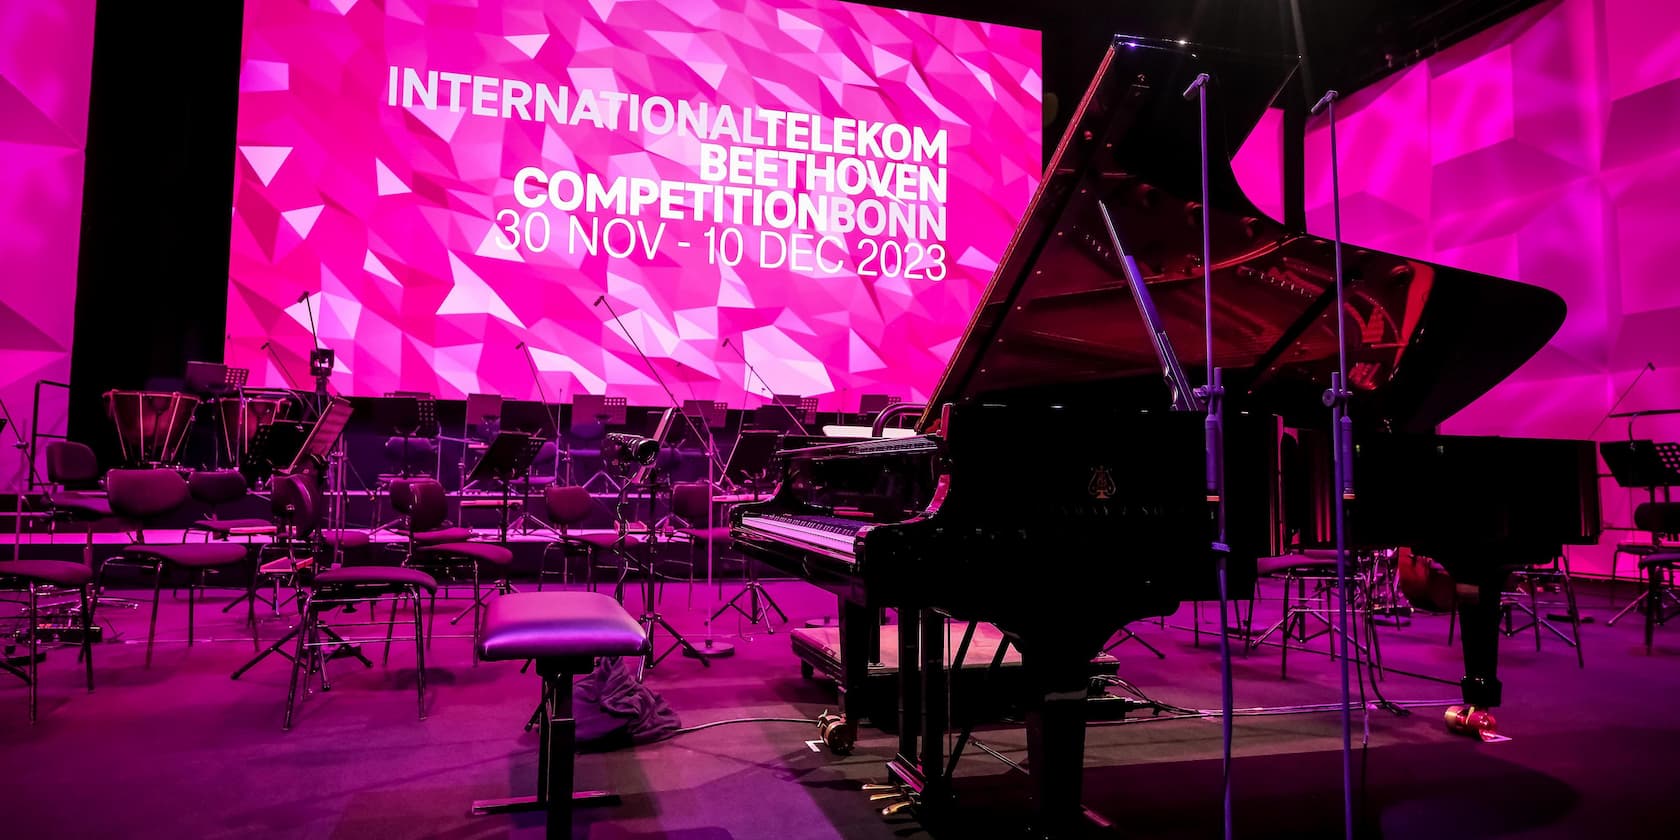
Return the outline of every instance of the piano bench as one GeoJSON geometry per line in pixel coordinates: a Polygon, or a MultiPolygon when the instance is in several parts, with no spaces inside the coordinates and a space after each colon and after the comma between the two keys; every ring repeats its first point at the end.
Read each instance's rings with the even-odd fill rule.
{"type": "Polygon", "coordinates": [[[592,669],[595,657],[643,655],[650,646],[646,631],[620,604],[607,595],[589,592],[550,591],[506,594],[489,605],[478,647],[483,660],[532,660],[541,679],[540,738],[536,796],[473,802],[473,814],[505,813],[538,810],[547,812],[547,838],[571,837],[571,813],[575,804],[616,804],[617,796],[603,791],[573,792],[575,737],[575,721],[572,710],[574,677],[592,669]]]}

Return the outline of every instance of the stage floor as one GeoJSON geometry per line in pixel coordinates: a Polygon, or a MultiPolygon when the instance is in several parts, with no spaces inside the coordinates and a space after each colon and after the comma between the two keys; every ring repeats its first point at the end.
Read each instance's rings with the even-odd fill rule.
{"type": "MultiPolygon", "coordinates": [[[[471,800],[529,793],[534,786],[536,735],[521,732],[538,687],[515,663],[472,664],[465,638],[438,638],[428,658],[428,720],[415,719],[413,651],[398,643],[388,668],[335,660],[333,689],[304,698],[293,732],[280,731],[289,663],[273,657],[236,682],[227,677],[254,650],[241,615],[219,612],[233,594],[214,591],[198,614],[200,644],[184,646],[185,603],[166,592],[155,663],[143,670],[146,611],[104,610],[122,638],[96,648],[98,691],[86,694],[72,651],[55,648],[43,666],[40,724],[28,726],[23,685],[0,674],[0,812],[14,837],[541,837],[540,815],[469,817],[471,800]]],[[[1531,634],[1502,642],[1507,705],[1498,716],[1510,742],[1486,745],[1444,732],[1439,706],[1420,707],[1410,718],[1370,715],[1371,748],[1354,759],[1363,834],[1383,838],[1669,836],[1674,761],[1680,756],[1680,722],[1672,713],[1680,681],[1680,628],[1659,629],[1657,655],[1644,656],[1636,619],[1605,628],[1609,601],[1599,588],[1582,595],[1594,622],[1584,628],[1587,668],[1580,671],[1570,648],[1550,637],[1536,653],[1531,634]]],[[[707,729],[653,745],[578,758],[578,786],[618,790],[622,805],[578,812],[575,838],[901,838],[927,835],[905,819],[883,819],[858,786],[881,778],[894,741],[865,728],[855,754],[842,759],[807,747],[815,728],[803,724],[749,723],[707,729]]],[[[1095,726],[1089,736],[1085,801],[1132,837],[1208,838],[1219,835],[1220,728],[1214,720],[1095,726]]],[[[1238,718],[1235,775],[1237,834],[1242,837],[1337,837],[1341,826],[1338,715],[1322,713],[1238,718]]],[[[830,685],[802,679],[785,631],[771,635],[726,618],[712,629],[737,645],[737,655],[711,665],[672,656],[646,678],[689,725],[739,717],[812,717],[835,703],[830,685]]],[[[1133,628],[1168,655],[1162,661],[1134,643],[1116,649],[1121,675],[1161,701],[1198,709],[1218,704],[1218,659],[1207,634],[1197,650],[1188,631],[1146,623],[1133,628]]],[[[1323,703],[1337,698],[1336,665],[1324,655],[1291,655],[1289,680],[1278,679],[1278,650],[1265,647],[1236,661],[1238,707],[1323,703]]],[[[1022,777],[973,750],[960,767],[959,794],[972,811],[948,837],[1002,837],[1022,812],[1022,777]]],[[[1382,630],[1390,666],[1456,678],[1459,666],[1442,617],[1419,617],[1408,628],[1382,630]]],[[[699,639],[716,590],[669,586],[662,610],[699,639]]],[[[796,621],[832,613],[832,600],[802,583],[774,582],[771,593],[796,621]]],[[[1398,701],[1451,700],[1455,688],[1391,675],[1382,688],[1398,701]]],[[[999,724],[980,736],[1005,755],[1024,760],[1024,732],[999,724]]],[[[263,612],[262,639],[278,638],[291,618],[263,612]]],[[[1262,604],[1260,624],[1276,613],[1276,601],[1262,604]]],[[[450,614],[440,603],[439,633],[450,614]]],[[[1192,620],[1187,607],[1171,623],[1192,620]]]]}

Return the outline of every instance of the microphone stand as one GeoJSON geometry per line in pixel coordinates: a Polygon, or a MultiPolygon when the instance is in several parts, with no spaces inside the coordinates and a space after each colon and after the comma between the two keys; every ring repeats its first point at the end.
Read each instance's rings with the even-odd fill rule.
{"type": "Polygon", "coordinates": [[[1351,706],[1348,623],[1349,619],[1349,598],[1346,505],[1354,496],[1352,477],[1352,422],[1347,411],[1351,393],[1347,387],[1343,250],[1335,112],[1334,103],[1340,95],[1331,89],[1309,110],[1312,115],[1325,111],[1328,117],[1334,230],[1337,354],[1337,369],[1332,375],[1329,389],[1322,396],[1323,403],[1331,409],[1334,489],[1338,497],[1334,505],[1334,522],[1338,599],[1338,621],[1340,686],[1342,697],[1340,724],[1342,741],[1343,811],[1344,835],[1348,840],[1354,838],[1351,747],[1351,706]]]}
{"type": "MultiPolygon", "coordinates": [[[[710,659],[733,655],[733,645],[717,645],[711,637],[711,620],[706,621],[706,637],[703,648],[695,646],[673,628],[654,610],[652,578],[658,527],[654,511],[657,494],[657,482],[650,482],[649,497],[649,530],[646,611],[652,618],[651,622],[644,616],[650,632],[656,624],[664,626],[678,642],[672,648],[680,647],[686,656],[700,660],[705,667],[710,667],[710,659]]],[[[672,409],[681,416],[696,440],[710,440],[709,436],[700,434],[692,417],[682,410],[676,397],[658,370],[628,330],[604,294],[596,299],[594,306],[605,306],[622,334],[638,353],[647,368],[666,395],[672,409]]],[[[712,503],[710,498],[715,486],[711,480],[717,469],[717,454],[714,442],[707,448],[708,480],[707,491],[708,529],[710,525],[712,503]]],[[[713,580],[713,551],[710,539],[708,542],[708,569],[707,590],[710,591],[713,580]]],[[[664,655],[653,658],[651,647],[647,667],[653,667],[664,655]]],[[[657,468],[649,474],[657,476],[657,468]]],[[[692,590],[689,599],[692,605],[692,590]]]]}
{"type": "MultiPolygon", "coordinates": [[[[605,305],[621,333],[637,352],[654,379],[664,392],[671,406],[683,419],[696,440],[702,440],[706,438],[698,431],[692,418],[682,411],[678,400],[656,367],[627,329],[609,301],[602,295],[594,302],[596,306],[605,305]]],[[[707,452],[708,460],[715,462],[716,458],[715,452],[707,452]]]]}
{"type": "Polygon", "coordinates": [[[775,401],[773,390],[756,370],[738,346],[731,345],[728,339],[724,339],[721,346],[732,348],[741,360],[752,377],[757,378],[761,385],[770,395],[770,402],[781,407],[795,425],[801,435],[810,435],[803,423],[790,407],[785,404],[775,401]]]}
{"type": "Polygon", "coordinates": [[[1206,405],[1205,435],[1206,479],[1209,497],[1215,500],[1216,537],[1211,547],[1216,563],[1220,621],[1223,835],[1228,840],[1233,837],[1232,761],[1234,691],[1230,643],[1228,565],[1229,553],[1226,510],[1224,498],[1223,403],[1222,371],[1214,366],[1212,288],[1211,223],[1207,97],[1210,75],[1200,72],[1182,94],[1186,100],[1196,98],[1199,110],[1201,165],[1202,255],[1204,304],[1205,384],[1195,392],[1206,405]]]}
{"type": "MultiPolygon", "coordinates": [[[[537,392],[547,416],[549,406],[539,370],[535,363],[534,355],[527,342],[519,342],[516,348],[524,350],[537,392]]],[[[556,447],[554,468],[557,479],[560,474],[561,449],[565,448],[563,434],[561,430],[561,415],[560,406],[557,401],[554,405],[552,421],[554,430],[556,447]]],[[[569,486],[572,482],[572,466],[568,448],[568,453],[564,458],[566,465],[565,484],[569,486]]],[[[465,447],[463,443],[463,460],[465,447]]]]}

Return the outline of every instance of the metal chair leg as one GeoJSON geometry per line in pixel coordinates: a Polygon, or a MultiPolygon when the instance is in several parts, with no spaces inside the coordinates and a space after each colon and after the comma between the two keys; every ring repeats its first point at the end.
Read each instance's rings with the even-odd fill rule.
{"type": "Polygon", "coordinates": [[[29,623],[28,627],[29,639],[29,677],[28,681],[29,699],[29,719],[32,726],[37,722],[39,671],[38,593],[35,581],[29,581],[29,623]]]}
{"type": "Polygon", "coordinates": [[[147,645],[144,667],[149,669],[151,665],[157,620],[161,595],[161,586],[164,569],[160,560],[155,570],[154,577],[154,594],[148,634],[147,645]]]}
{"type": "MultiPolygon", "coordinates": [[[[426,646],[422,641],[422,614],[418,589],[413,589],[412,594],[412,606],[415,637],[417,697],[419,720],[426,720],[425,701],[425,677],[426,673],[425,658],[425,650],[426,646]]],[[[394,615],[396,605],[392,604],[392,611],[394,615]]]]}
{"type": "Polygon", "coordinates": [[[94,683],[91,638],[93,600],[91,595],[89,586],[85,585],[80,588],[80,602],[82,621],[82,637],[81,651],[85,669],[85,678],[87,691],[92,692],[94,688],[94,683]]]}

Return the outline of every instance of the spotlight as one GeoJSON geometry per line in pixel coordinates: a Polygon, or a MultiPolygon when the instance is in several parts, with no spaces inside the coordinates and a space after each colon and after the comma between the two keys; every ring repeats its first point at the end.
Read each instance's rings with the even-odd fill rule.
{"type": "Polygon", "coordinates": [[[627,464],[632,463],[646,465],[652,464],[658,453],[660,445],[657,440],[637,435],[621,433],[609,433],[603,438],[602,449],[602,458],[609,463],[627,464]]]}

